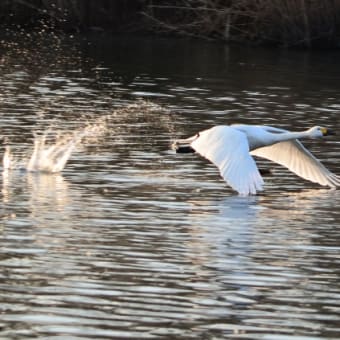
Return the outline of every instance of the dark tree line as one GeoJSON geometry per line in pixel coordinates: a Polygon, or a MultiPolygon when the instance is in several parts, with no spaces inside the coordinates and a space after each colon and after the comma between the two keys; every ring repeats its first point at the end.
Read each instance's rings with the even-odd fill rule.
{"type": "Polygon", "coordinates": [[[65,31],[86,31],[91,30],[121,32],[147,32],[155,34],[170,34],[228,41],[274,44],[289,46],[303,46],[307,47],[316,46],[339,47],[340,29],[340,0],[187,0],[1,0],[0,5],[0,22],[2,27],[21,28],[35,28],[41,25],[47,26],[51,29],[57,29],[65,31]]]}

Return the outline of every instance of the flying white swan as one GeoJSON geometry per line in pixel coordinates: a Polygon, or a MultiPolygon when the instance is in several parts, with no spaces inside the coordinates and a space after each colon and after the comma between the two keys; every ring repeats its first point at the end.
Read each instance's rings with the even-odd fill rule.
{"type": "Polygon", "coordinates": [[[217,166],[221,175],[228,184],[241,195],[255,194],[263,189],[263,179],[252,156],[262,157],[282,165],[302,178],[324,186],[335,187],[340,186],[340,177],[332,173],[303,146],[299,139],[306,138],[320,138],[334,133],[325,127],[316,126],[301,132],[293,132],[269,126],[263,126],[235,124],[228,126],[222,125],[213,127],[198,133],[194,136],[189,138],[176,140],[173,144],[173,148],[179,153],[190,152],[197,152],[217,166]]]}

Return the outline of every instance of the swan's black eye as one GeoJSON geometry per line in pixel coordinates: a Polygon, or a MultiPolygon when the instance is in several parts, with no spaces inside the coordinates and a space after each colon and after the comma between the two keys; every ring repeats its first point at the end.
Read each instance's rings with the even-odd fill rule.
{"type": "Polygon", "coordinates": [[[196,137],[197,135],[197,139],[200,135],[200,133],[197,133],[196,137]]]}

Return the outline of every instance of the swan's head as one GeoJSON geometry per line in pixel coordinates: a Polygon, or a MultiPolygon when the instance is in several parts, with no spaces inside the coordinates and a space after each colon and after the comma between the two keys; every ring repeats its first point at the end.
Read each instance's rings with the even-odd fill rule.
{"type": "Polygon", "coordinates": [[[331,130],[325,127],[317,126],[315,126],[308,130],[308,131],[311,138],[321,138],[325,136],[332,135],[336,134],[331,130]]]}

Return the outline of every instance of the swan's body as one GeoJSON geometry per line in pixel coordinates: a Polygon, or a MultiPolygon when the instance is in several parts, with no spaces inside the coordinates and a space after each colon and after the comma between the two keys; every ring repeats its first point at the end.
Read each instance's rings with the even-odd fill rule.
{"type": "Polygon", "coordinates": [[[268,126],[243,125],[238,124],[229,126],[221,125],[205,130],[190,138],[175,141],[174,146],[181,153],[183,143],[187,153],[191,148],[213,163],[219,168],[221,175],[228,184],[241,195],[256,194],[257,191],[263,190],[263,180],[252,156],[256,156],[268,159],[284,166],[299,176],[305,179],[324,186],[335,187],[340,186],[340,178],[331,172],[306,149],[298,139],[305,138],[322,138],[323,136],[331,134],[329,130],[325,128],[317,126],[302,132],[293,132],[268,126]]]}

